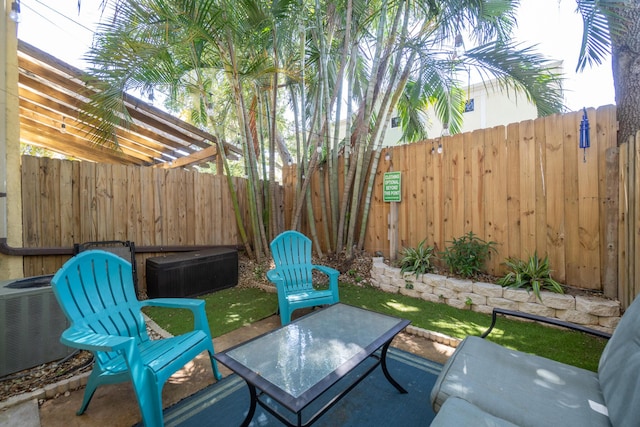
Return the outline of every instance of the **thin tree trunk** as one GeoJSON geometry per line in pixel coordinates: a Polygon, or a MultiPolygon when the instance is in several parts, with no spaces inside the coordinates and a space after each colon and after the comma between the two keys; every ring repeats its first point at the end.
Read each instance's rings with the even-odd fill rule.
{"type": "Polygon", "coordinates": [[[241,125],[245,140],[245,163],[247,167],[248,180],[249,184],[248,189],[250,211],[254,228],[254,246],[256,257],[259,260],[266,255],[267,246],[262,215],[263,207],[260,199],[257,195],[259,184],[256,167],[257,163],[256,159],[252,134],[249,128],[249,121],[239,76],[233,43],[229,37],[227,45],[230,62],[228,72],[234,92],[238,111],[238,119],[241,125]]]}
{"type": "MultiPolygon", "coordinates": [[[[309,180],[308,186],[305,192],[305,197],[310,230],[310,237],[314,245],[317,249],[319,257],[322,257],[317,230],[314,211],[311,199],[311,184],[316,171],[315,167],[312,172],[309,172],[306,176],[309,180]]],[[[322,94],[323,90],[321,86],[320,94],[316,99],[316,109],[314,115],[314,123],[322,123],[322,127],[324,130],[324,124],[322,102],[323,97],[322,94]]],[[[313,154],[316,158],[315,163],[317,165],[321,156],[323,139],[322,140],[323,131],[321,130],[313,140],[317,140],[317,146],[313,154]]],[[[321,206],[321,215],[326,211],[326,199],[321,192],[319,195],[321,206]]]]}
{"type": "Polygon", "coordinates": [[[277,123],[276,119],[277,111],[278,87],[278,70],[279,64],[278,45],[277,43],[278,39],[277,26],[273,26],[273,35],[274,43],[273,47],[274,63],[274,68],[272,100],[270,133],[269,156],[269,185],[267,186],[269,189],[270,202],[269,215],[271,219],[270,236],[270,241],[275,237],[276,221],[276,215],[275,208],[277,204],[275,193],[271,187],[276,183],[275,172],[275,150],[277,130],[277,123]]]}
{"type": "MultiPolygon", "coordinates": [[[[264,206],[263,218],[267,213],[268,228],[265,232],[265,234],[273,232],[273,223],[275,220],[271,207],[271,181],[267,172],[267,160],[265,154],[265,133],[264,129],[266,120],[266,128],[269,129],[268,116],[269,118],[268,97],[268,93],[258,98],[257,107],[259,120],[258,121],[259,132],[258,132],[260,144],[260,154],[259,159],[262,170],[262,178],[258,181],[261,191],[259,194],[264,206]]],[[[273,141],[269,137],[269,147],[273,146],[273,141]]],[[[268,253],[268,246],[265,246],[265,252],[268,253]]]]}
{"type": "MultiPolygon", "coordinates": [[[[305,97],[306,77],[306,30],[304,20],[301,19],[298,24],[299,45],[300,67],[300,81],[298,86],[300,93],[300,102],[299,107],[296,101],[297,97],[293,96],[294,102],[294,111],[296,123],[296,127],[297,159],[299,163],[297,168],[296,191],[293,204],[294,208],[294,212],[297,206],[301,205],[304,194],[302,190],[303,184],[303,178],[306,168],[306,151],[308,136],[306,129],[306,101],[305,97]]],[[[297,224],[299,220],[295,214],[291,218],[290,229],[297,229],[297,224]]],[[[304,0],[299,0],[300,10],[304,10],[304,0]]]]}
{"type": "Polygon", "coordinates": [[[306,191],[305,196],[306,206],[309,219],[309,224],[310,232],[313,238],[312,240],[318,256],[320,258],[324,257],[321,247],[317,238],[317,234],[316,223],[314,220],[314,215],[311,195],[311,191],[306,191]]]}
{"type": "Polygon", "coordinates": [[[232,176],[224,150],[224,145],[218,138],[218,155],[222,157],[224,168],[225,166],[225,173],[233,204],[237,227],[247,254],[251,258],[253,258],[253,252],[250,245],[240,210],[236,189],[234,185],[232,176]]]}
{"type": "MultiPolygon", "coordinates": [[[[298,106],[298,98],[292,85],[290,90],[291,96],[294,120],[296,147],[296,158],[301,160],[301,143],[302,145],[301,136],[302,132],[300,124],[300,114],[298,106]]],[[[293,196],[293,207],[297,206],[302,181],[301,176],[300,169],[302,169],[301,164],[297,164],[296,171],[295,190],[293,196]]],[[[288,226],[293,229],[292,223],[288,226]]]]}
{"type": "MultiPolygon", "coordinates": [[[[329,19],[330,25],[327,31],[316,31],[320,51],[319,66],[321,87],[319,107],[320,105],[320,120],[322,131],[319,136],[318,153],[320,157],[326,151],[327,164],[329,164],[332,151],[329,142],[329,116],[331,109],[331,105],[329,83],[329,73],[327,65],[329,60],[326,46],[331,44],[331,40],[333,35],[334,19],[329,19]],[[328,40],[325,44],[325,33],[328,40]]],[[[324,240],[329,245],[329,251],[331,251],[331,240],[329,232],[330,215],[327,206],[327,195],[325,187],[324,174],[320,169],[319,194],[322,219],[322,229],[324,240]]],[[[319,14],[316,14],[316,22],[317,28],[322,29],[322,24],[319,14]]],[[[320,247],[317,237],[315,235],[316,246],[320,247]]],[[[320,2],[316,0],[316,8],[320,8],[320,2]]]]}
{"type": "MultiPolygon", "coordinates": [[[[317,165],[319,153],[317,149],[312,150],[311,157],[307,163],[306,158],[312,140],[317,146],[318,144],[317,137],[313,138],[315,126],[320,120],[320,107],[317,105],[322,101],[316,96],[316,101],[315,110],[312,117],[312,121],[309,127],[310,131],[308,141],[308,146],[303,146],[303,164],[307,165],[307,169],[303,171],[302,185],[300,191],[301,194],[305,194],[310,184],[311,177],[317,165]]],[[[295,207],[292,222],[292,228],[296,229],[299,227],[302,210],[304,206],[304,198],[299,198],[298,203],[295,207]]],[[[317,132],[317,136],[321,134],[321,132],[317,132]]]]}
{"type": "MultiPolygon", "coordinates": [[[[342,106],[343,88],[343,81],[348,65],[354,62],[349,60],[349,53],[351,50],[351,33],[353,4],[353,0],[348,0],[345,21],[345,32],[343,41],[341,58],[336,83],[335,93],[331,103],[336,103],[336,113],[334,119],[334,134],[332,148],[328,154],[328,169],[330,204],[331,230],[331,239],[329,243],[331,248],[337,252],[337,234],[339,218],[339,203],[338,156],[340,145],[340,127],[342,106]]],[[[349,135],[349,128],[345,128],[345,135],[349,135]]],[[[343,149],[347,152],[347,143],[343,149]]]]}
{"type": "MultiPolygon", "coordinates": [[[[387,6],[387,1],[383,0],[381,7],[380,18],[376,40],[376,51],[373,60],[371,78],[367,86],[364,109],[364,114],[357,124],[356,147],[358,151],[356,163],[356,167],[353,170],[353,180],[354,190],[351,194],[351,201],[349,221],[347,230],[346,249],[348,258],[352,253],[352,245],[359,203],[359,194],[355,190],[359,185],[363,172],[365,152],[368,141],[368,131],[372,111],[374,106],[375,98],[375,89],[378,84],[377,79],[383,45],[387,6]]],[[[347,207],[343,201],[343,207],[347,207]]]]}
{"type": "MultiPolygon", "coordinates": [[[[357,245],[358,249],[363,249],[365,238],[371,199],[373,191],[373,186],[381,152],[381,146],[385,136],[389,121],[385,117],[376,148],[374,150],[375,155],[371,163],[366,195],[364,199],[365,201],[363,208],[363,212],[361,220],[361,225],[357,245]]],[[[397,104],[400,97],[406,86],[411,68],[415,59],[416,52],[414,51],[407,63],[401,77],[400,82],[396,88],[393,98],[388,107],[388,113],[390,114],[397,104]]]]}

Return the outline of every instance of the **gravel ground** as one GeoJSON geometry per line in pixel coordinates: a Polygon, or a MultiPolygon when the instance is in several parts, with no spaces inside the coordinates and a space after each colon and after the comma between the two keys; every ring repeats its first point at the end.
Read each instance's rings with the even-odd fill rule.
{"type": "MultiPolygon", "coordinates": [[[[0,378],[0,402],[13,396],[37,390],[60,381],[91,370],[93,359],[91,353],[84,351],[80,351],[65,359],[45,364],[0,378]]],[[[343,256],[328,256],[321,260],[314,258],[314,263],[330,266],[341,272],[339,281],[355,284],[360,284],[367,281],[370,276],[372,261],[370,256],[365,253],[359,253],[353,259],[348,260],[343,256]]],[[[265,274],[272,266],[271,261],[257,262],[245,256],[243,252],[239,252],[239,274],[238,287],[258,287],[275,292],[274,287],[267,281],[265,274]]],[[[151,338],[157,337],[154,331],[148,328],[151,338]]]]}

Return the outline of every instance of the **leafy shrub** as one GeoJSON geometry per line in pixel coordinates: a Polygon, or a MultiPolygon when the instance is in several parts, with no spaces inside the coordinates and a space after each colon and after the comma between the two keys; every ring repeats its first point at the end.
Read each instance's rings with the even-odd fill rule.
{"type": "Polygon", "coordinates": [[[528,262],[515,258],[507,258],[505,264],[510,271],[503,277],[498,280],[498,284],[505,287],[518,288],[523,288],[529,291],[533,291],[537,298],[542,301],[540,293],[541,289],[545,289],[557,293],[564,293],[562,286],[551,277],[551,272],[547,255],[544,259],[540,259],[536,251],[533,256],[530,256],[528,262]]]}
{"type": "Polygon", "coordinates": [[[404,248],[402,254],[403,256],[400,262],[401,272],[404,273],[412,273],[418,276],[432,271],[433,267],[431,263],[431,258],[433,257],[434,247],[432,246],[425,246],[425,240],[421,241],[416,248],[404,248]]]}
{"type": "Polygon", "coordinates": [[[451,273],[467,278],[475,277],[484,271],[484,263],[490,258],[491,252],[495,250],[494,245],[497,243],[492,241],[487,242],[476,236],[472,231],[458,239],[454,238],[450,245],[442,252],[441,256],[451,273]]]}

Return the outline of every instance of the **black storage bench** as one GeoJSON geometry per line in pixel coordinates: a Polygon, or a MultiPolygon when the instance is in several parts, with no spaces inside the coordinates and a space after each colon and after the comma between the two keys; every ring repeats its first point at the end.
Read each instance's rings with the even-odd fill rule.
{"type": "Polygon", "coordinates": [[[146,259],[146,272],[147,294],[148,298],[167,297],[190,297],[204,294],[231,287],[236,286],[238,281],[238,254],[236,249],[224,248],[214,248],[205,250],[175,254],[150,258],[146,259]]]}

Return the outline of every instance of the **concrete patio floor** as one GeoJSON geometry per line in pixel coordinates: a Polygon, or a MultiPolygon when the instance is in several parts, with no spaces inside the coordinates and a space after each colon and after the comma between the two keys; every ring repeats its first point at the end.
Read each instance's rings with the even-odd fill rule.
{"type": "MultiPolygon", "coordinates": [[[[75,414],[81,403],[85,387],[64,394],[57,398],[48,400],[39,408],[39,425],[44,427],[117,426],[130,426],[140,421],[141,417],[133,390],[130,383],[124,383],[99,387],[85,413],[79,417],[75,414]]],[[[210,366],[205,354],[201,354],[192,362],[179,371],[166,382],[163,391],[163,404],[165,408],[175,403],[214,382],[210,366]]],[[[443,364],[455,349],[414,334],[402,332],[391,342],[393,346],[443,364]]],[[[279,316],[274,315],[214,339],[215,350],[220,351],[281,326],[279,316]]],[[[219,363],[219,368],[223,376],[229,375],[231,371],[219,363]]],[[[304,310],[300,310],[296,317],[305,314],[304,310]]],[[[25,425],[21,423],[13,425],[25,425]]]]}

